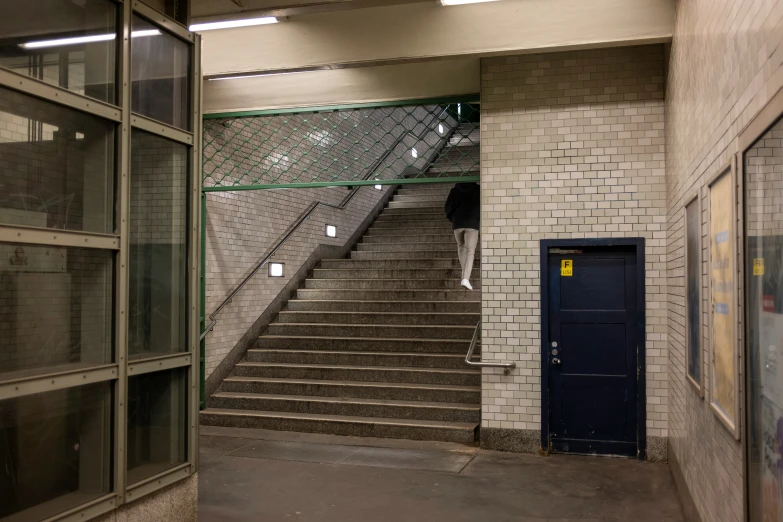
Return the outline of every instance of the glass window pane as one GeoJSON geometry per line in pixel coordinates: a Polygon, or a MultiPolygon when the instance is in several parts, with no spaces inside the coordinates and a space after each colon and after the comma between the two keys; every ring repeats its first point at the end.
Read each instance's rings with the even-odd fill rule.
{"type": "Polygon", "coordinates": [[[744,155],[746,250],[745,268],[746,280],[746,340],[748,364],[748,405],[749,439],[747,443],[749,467],[748,481],[750,520],[778,520],[783,518],[783,414],[783,124],[779,121],[744,155]]]}
{"type": "Polygon", "coordinates": [[[7,379],[40,373],[104,364],[113,362],[113,297],[114,253],[109,251],[74,248],[0,243],[0,378],[7,379]]]}
{"type": "Polygon", "coordinates": [[[132,359],[188,351],[186,335],[187,315],[186,311],[187,285],[187,199],[188,147],[134,128],[132,135],[130,253],[130,298],[129,353],[132,359]]]}
{"type": "Polygon", "coordinates": [[[115,68],[116,59],[117,7],[114,2],[107,0],[38,0],[30,2],[8,0],[2,3],[5,8],[0,20],[0,65],[17,73],[35,78],[108,103],[116,103],[115,86],[116,77],[115,68]]]}
{"type": "Polygon", "coordinates": [[[131,61],[132,71],[132,111],[185,130],[191,130],[190,104],[191,96],[191,58],[192,46],[184,41],[157,28],[139,16],[134,15],[132,23],[131,61]]]}
{"type": "Polygon", "coordinates": [[[699,207],[697,201],[693,201],[686,208],[686,264],[687,332],[688,374],[697,384],[701,384],[701,348],[700,338],[701,332],[700,297],[701,275],[701,217],[698,211],[699,207]]]}
{"type": "Polygon", "coordinates": [[[114,233],[114,165],[115,125],[110,122],[13,91],[0,88],[0,224],[9,224],[101,233],[114,233]]]}
{"type": "Polygon", "coordinates": [[[100,383],[0,401],[0,519],[25,520],[43,520],[112,492],[112,386],[108,383],[100,383]]]}
{"type": "Polygon", "coordinates": [[[128,429],[127,452],[128,484],[132,484],[186,462],[187,432],[187,394],[188,368],[181,368],[173,370],[164,371],[130,377],[128,381],[128,429]]]}

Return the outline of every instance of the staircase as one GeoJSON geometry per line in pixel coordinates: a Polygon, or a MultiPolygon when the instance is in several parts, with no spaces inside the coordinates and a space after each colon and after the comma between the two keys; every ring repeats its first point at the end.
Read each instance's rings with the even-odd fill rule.
{"type": "MultiPolygon", "coordinates": [[[[481,373],[463,362],[480,313],[480,257],[477,253],[472,292],[461,288],[456,243],[442,207],[452,185],[410,185],[399,190],[347,259],[323,261],[207,403],[209,407],[201,412],[201,425],[253,428],[346,435],[474,443],[480,418],[481,373]]],[[[453,138],[429,172],[433,175],[449,176],[435,170],[448,169],[459,152],[460,140],[453,138]]]]}

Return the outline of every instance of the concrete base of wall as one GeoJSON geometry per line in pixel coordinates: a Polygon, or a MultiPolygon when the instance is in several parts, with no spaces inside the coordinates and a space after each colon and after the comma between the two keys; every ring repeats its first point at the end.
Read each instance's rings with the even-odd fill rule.
{"type": "Polygon", "coordinates": [[[313,252],[308,259],[288,281],[286,285],[279,293],[233,348],[207,378],[205,382],[205,394],[207,399],[213,394],[250,349],[261,334],[277,316],[293,294],[303,283],[322,259],[328,258],[339,259],[345,257],[358,242],[386,205],[396,191],[396,187],[387,192],[343,246],[337,247],[330,245],[319,245],[313,252]]]}
{"type": "Polygon", "coordinates": [[[536,454],[540,453],[541,447],[540,441],[542,437],[540,431],[534,430],[523,430],[492,428],[486,428],[482,427],[480,430],[480,445],[481,449],[532,454],[536,454]]]}
{"type": "Polygon", "coordinates": [[[670,471],[674,481],[685,519],[688,522],[702,522],[698,509],[688,487],[677,457],[674,451],[668,446],[668,460],[670,471]]]}
{"type": "Polygon", "coordinates": [[[648,462],[665,463],[668,459],[668,439],[663,437],[648,436],[646,440],[646,459],[648,462]]]}
{"type": "Polygon", "coordinates": [[[122,506],[117,509],[93,520],[97,522],[156,522],[160,521],[173,522],[196,522],[198,517],[198,473],[138,500],[122,506]]]}

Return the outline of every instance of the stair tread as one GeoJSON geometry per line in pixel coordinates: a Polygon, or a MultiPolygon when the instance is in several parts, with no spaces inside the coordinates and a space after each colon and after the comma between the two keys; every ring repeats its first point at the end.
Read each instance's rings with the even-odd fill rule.
{"type": "Polygon", "coordinates": [[[322,350],[292,349],[255,348],[247,350],[249,354],[251,352],[264,353],[284,353],[289,354],[293,353],[312,354],[345,355],[377,356],[400,357],[427,357],[450,358],[465,358],[460,354],[435,352],[431,353],[423,352],[381,352],[365,351],[337,350],[326,352],[322,350]]]}
{"type": "Polygon", "coordinates": [[[481,386],[474,386],[443,384],[409,383],[365,381],[324,380],[318,379],[285,378],[271,377],[231,376],[226,378],[224,382],[241,382],[303,384],[310,385],[349,386],[415,389],[422,390],[441,390],[471,392],[481,391],[481,386]]]}
{"type": "Polygon", "coordinates": [[[216,392],[211,397],[234,398],[269,399],[331,403],[350,403],[368,405],[379,405],[409,407],[422,407],[451,409],[474,410],[480,410],[480,404],[435,402],[429,401],[411,401],[376,399],[370,399],[346,397],[314,396],[277,394],[266,394],[231,392],[216,392]]]}
{"type": "Polygon", "coordinates": [[[417,338],[390,338],[352,337],[311,336],[303,336],[299,335],[295,336],[275,335],[262,335],[258,338],[273,339],[319,339],[339,341],[365,341],[376,342],[380,341],[385,342],[425,342],[444,343],[448,342],[459,343],[467,343],[468,339],[451,339],[417,338]]]}
{"type": "Polygon", "coordinates": [[[236,366],[253,367],[272,367],[295,368],[323,369],[346,370],[381,371],[399,371],[423,373],[448,374],[459,374],[472,375],[480,373],[480,369],[455,369],[437,368],[376,366],[358,365],[307,364],[299,363],[253,362],[241,361],[236,366]]]}
{"type": "Polygon", "coordinates": [[[377,327],[408,328],[427,328],[450,329],[455,328],[457,329],[474,330],[476,326],[468,325],[410,325],[376,324],[326,323],[272,323],[276,324],[294,325],[304,327],[320,327],[329,326],[350,327],[373,328],[377,327]]]}
{"type": "MultiPolygon", "coordinates": [[[[321,315],[327,314],[340,315],[368,315],[384,317],[387,316],[406,316],[410,315],[429,316],[444,316],[448,317],[459,316],[474,316],[478,317],[480,313],[458,312],[357,312],[335,311],[300,311],[282,310],[279,314],[298,314],[321,315]]],[[[418,325],[421,326],[440,326],[438,325],[418,325]]],[[[339,302],[337,301],[322,301],[325,302],[339,302]]],[[[358,302],[366,303],[369,301],[359,301],[358,302]]],[[[299,324],[308,324],[306,323],[296,323],[299,324]]],[[[391,325],[382,325],[385,326],[393,326],[391,325]]]]}
{"type": "Polygon", "coordinates": [[[200,413],[209,414],[277,418],[297,419],[308,420],[353,423],[375,424],[420,427],[431,427],[461,430],[473,430],[478,423],[470,423],[447,421],[435,421],[373,417],[361,417],[338,415],[313,414],[282,412],[272,412],[253,410],[240,410],[217,408],[207,408],[200,413]]]}
{"type": "MultiPolygon", "coordinates": [[[[453,304],[454,301],[433,300],[429,301],[385,301],[363,300],[323,300],[301,299],[292,299],[291,301],[310,303],[361,303],[365,304],[370,303],[391,303],[398,304],[411,303],[420,304],[424,303],[439,304],[453,304]]],[[[460,303],[479,303],[482,301],[462,301],[460,303]]],[[[394,313],[396,312],[376,312],[380,314],[387,314],[394,313]]],[[[444,315],[452,315],[451,313],[443,312],[444,315]]],[[[356,312],[340,312],[343,313],[358,313],[356,312]]],[[[416,313],[414,312],[398,312],[401,313],[416,313]]],[[[372,312],[357,312],[360,313],[374,313],[372,312]]],[[[421,313],[427,314],[431,312],[422,312],[421,313]]],[[[472,315],[479,315],[477,313],[472,315]]]]}

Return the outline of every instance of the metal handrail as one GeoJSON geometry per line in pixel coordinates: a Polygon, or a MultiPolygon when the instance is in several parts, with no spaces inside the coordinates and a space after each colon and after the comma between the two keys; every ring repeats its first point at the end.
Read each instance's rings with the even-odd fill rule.
{"type": "MultiPolygon", "coordinates": [[[[361,186],[355,186],[339,205],[318,201],[311,204],[300,216],[289,229],[285,236],[275,245],[270,253],[266,255],[218,306],[208,317],[209,321],[200,337],[200,341],[204,340],[208,333],[212,331],[217,323],[216,316],[231,302],[233,298],[274,255],[319,206],[341,210],[350,202],[361,186]]],[[[391,146],[372,164],[363,180],[367,180],[371,178],[383,162],[408,135],[417,140],[421,140],[430,131],[428,123],[418,137],[408,130],[399,136],[391,146]]],[[[444,108],[432,121],[438,120],[448,108],[444,108]]]]}
{"type": "Polygon", "coordinates": [[[469,366],[478,367],[492,367],[503,368],[504,374],[508,375],[512,369],[516,367],[516,363],[512,361],[507,363],[495,362],[475,362],[471,360],[478,341],[478,336],[481,330],[481,321],[479,321],[477,325],[466,356],[465,361],[469,366]]]}

